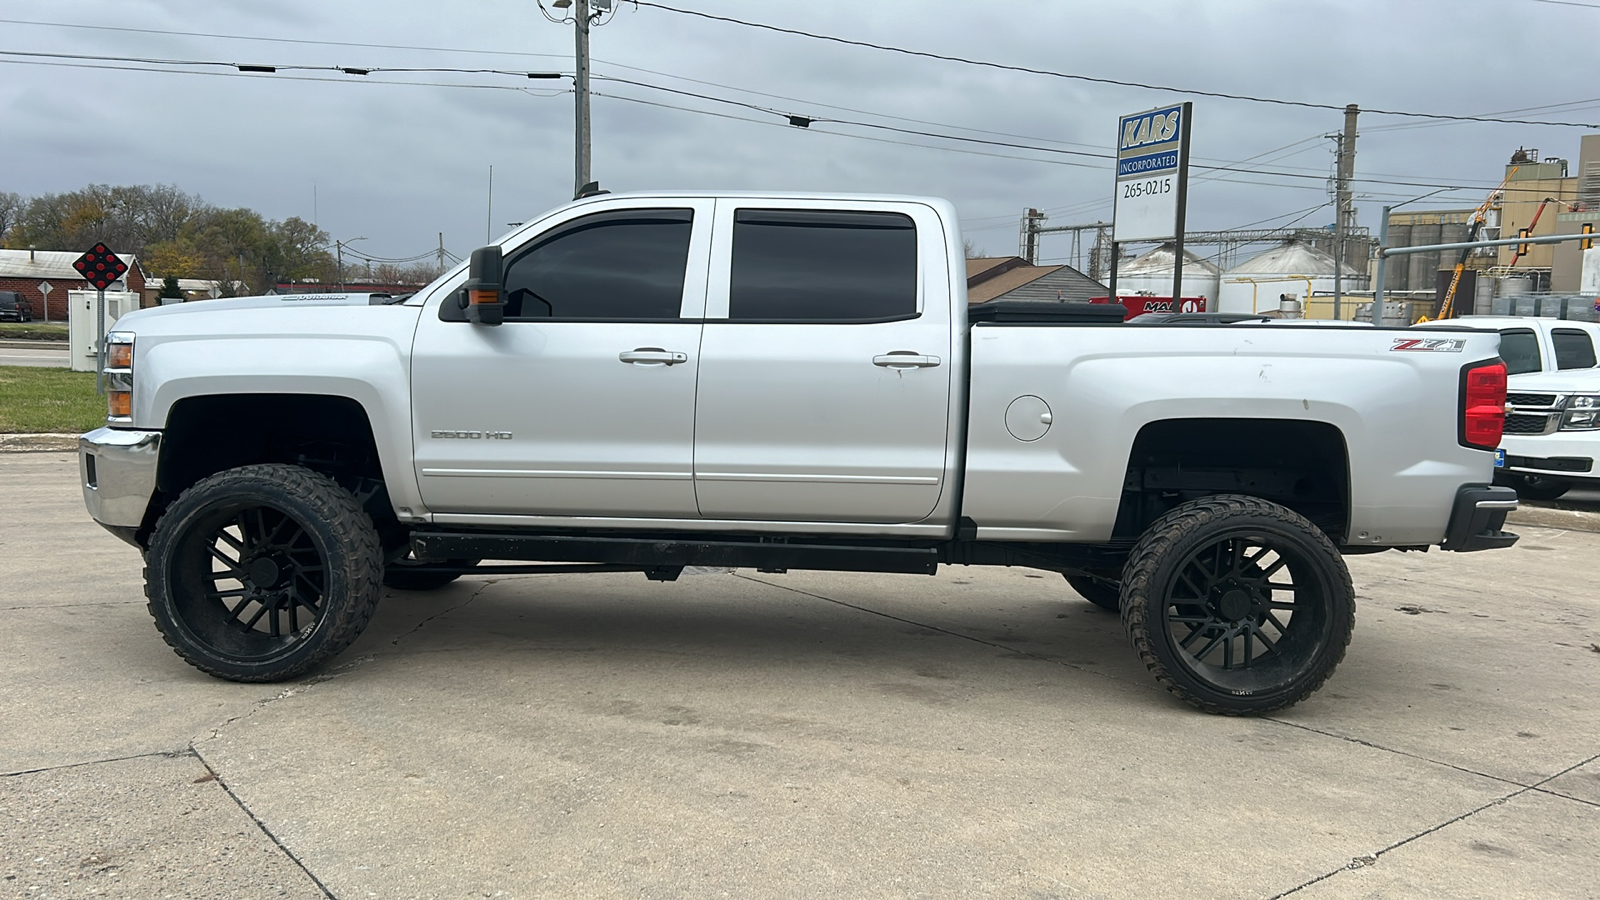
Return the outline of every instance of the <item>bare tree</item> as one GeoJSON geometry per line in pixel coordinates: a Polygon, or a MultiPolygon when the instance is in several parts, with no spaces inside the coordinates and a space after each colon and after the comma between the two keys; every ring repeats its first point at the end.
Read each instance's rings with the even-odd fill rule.
{"type": "Polygon", "coordinates": [[[23,198],[15,192],[0,192],[0,246],[4,246],[7,234],[16,222],[24,206],[23,198]]]}

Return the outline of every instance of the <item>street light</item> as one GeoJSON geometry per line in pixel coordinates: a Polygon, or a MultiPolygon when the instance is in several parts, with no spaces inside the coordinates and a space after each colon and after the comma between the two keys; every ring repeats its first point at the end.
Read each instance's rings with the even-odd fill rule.
{"type": "Polygon", "coordinates": [[[537,0],[540,11],[548,20],[557,24],[572,23],[575,27],[575,168],[574,197],[579,196],[590,181],[591,146],[590,137],[590,81],[589,34],[592,25],[603,24],[600,20],[607,12],[613,12],[613,0],[553,0],[551,7],[562,12],[560,16],[553,15],[545,6],[543,0],[537,0]]]}

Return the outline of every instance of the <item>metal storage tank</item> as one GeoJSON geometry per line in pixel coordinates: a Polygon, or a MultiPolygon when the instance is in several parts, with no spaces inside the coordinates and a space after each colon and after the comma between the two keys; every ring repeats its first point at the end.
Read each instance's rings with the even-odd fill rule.
{"type": "MultiPolygon", "coordinates": [[[[1468,241],[1470,236],[1470,227],[1466,224],[1446,224],[1441,227],[1441,243],[1460,243],[1468,241]]],[[[1437,261],[1435,265],[1439,269],[1453,269],[1462,256],[1462,250],[1450,250],[1428,255],[1434,256],[1437,261]]],[[[1423,290],[1436,289],[1437,274],[1434,281],[1430,281],[1427,286],[1419,289],[1423,290]]]]}
{"type": "MultiPolygon", "coordinates": [[[[1384,291],[1403,291],[1409,289],[1409,255],[1389,258],[1385,268],[1384,291]]],[[[1407,247],[1411,246],[1412,232],[1412,225],[1390,225],[1387,237],[1387,246],[1391,248],[1407,247]]]]}
{"type": "MultiPolygon", "coordinates": [[[[1239,264],[1222,275],[1218,310],[1224,312],[1254,312],[1278,309],[1279,294],[1292,293],[1304,300],[1311,293],[1331,293],[1334,288],[1335,261],[1329,254],[1301,242],[1288,242],[1239,264]]],[[[1362,291],[1369,289],[1369,278],[1347,263],[1343,266],[1343,290],[1362,291]]],[[[1354,313],[1356,298],[1346,298],[1346,308],[1354,313]]]]}
{"type": "MultiPolygon", "coordinates": [[[[1409,265],[1408,289],[1414,291],[1430,291],[1436,289],[1436,275],[1440,256],[1438,252],[1408,254],[1409,265]]],[[[1437,224],[1415,224],[1412,230],[1411,246],[1423,246],[1441,243],[1441,226],[1437,224]]]]}
{"type": "MultiPolygon", "coordinates": [[[[1141,295],[1167,297],[1171,295],[1174,270],[1174,244],[1166,243],[1141,255],[1128,263],[1119,265],[1116,291],[1119,296],[1141,295]]],[[[1206,297],[1208,310],[1217,309],[1222,269],[1185,249],[1182,284],[1182,297],[1206,297]]]]}

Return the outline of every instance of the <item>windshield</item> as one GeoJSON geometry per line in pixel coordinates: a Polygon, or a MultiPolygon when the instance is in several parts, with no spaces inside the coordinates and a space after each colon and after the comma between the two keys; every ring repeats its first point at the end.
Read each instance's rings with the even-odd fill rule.
{"type": "Polygon", "coordinates": [[[1508,376],[1542,371],[1539,347],[1535,334],[1530,330],[1510,330],[1502,332],[1500,356],[1506,363],[1508,376]]]}

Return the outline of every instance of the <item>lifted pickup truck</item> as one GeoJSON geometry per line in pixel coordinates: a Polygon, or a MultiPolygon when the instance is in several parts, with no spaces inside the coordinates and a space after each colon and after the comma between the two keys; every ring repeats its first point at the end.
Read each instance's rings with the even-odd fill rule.
{"type": "Polygon", "coordinates": [[[1120,613],[1133,646],[1161,685],[1204,711],[1235,714],[1282,709],[1318,689],[1343,657],[1354,623],[1354,591],[1341,554],[1403,549],[1481,550],[1515,542],[1501,527],[1515,493],[1489,484],[1503,420],[1505,374],[1496,333],[1273,326],[1123,325],[1096,307],[1026,304],[967,308],[957,216],[946,201],[886,196],[642,194],[590,197],[544,214],[413,296],[285,296],[213,301],[134,312],[120,320],[109,349],[109,425],[81,439],[84,497],[95,520],[145,551],[148,603],[163,637],[192,665],[221,678],[259,682],[302,676],[343,650],[372,616],[381,587],[435,588],[466,572],[634,570],[667,581],[690,565],[933,573],[940,564],[1024,566],[1061,573],[1087,600],[1120,613]]]}

